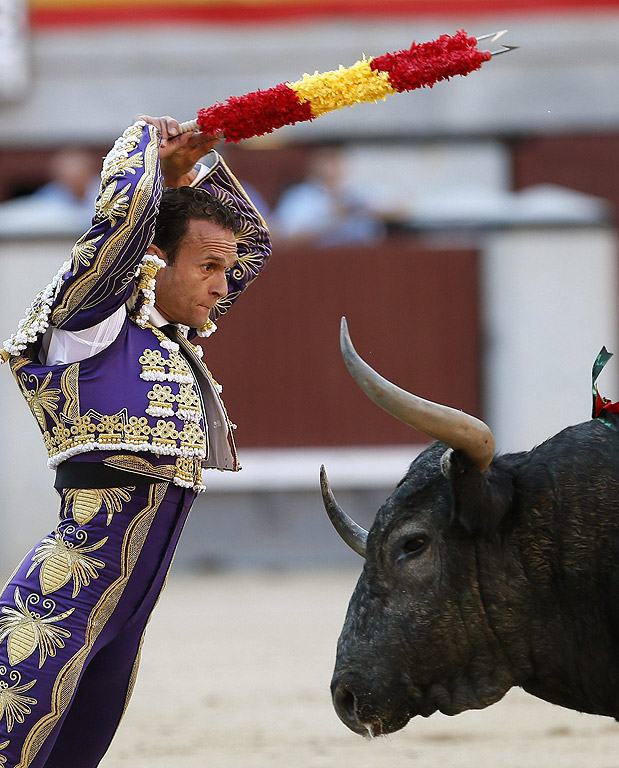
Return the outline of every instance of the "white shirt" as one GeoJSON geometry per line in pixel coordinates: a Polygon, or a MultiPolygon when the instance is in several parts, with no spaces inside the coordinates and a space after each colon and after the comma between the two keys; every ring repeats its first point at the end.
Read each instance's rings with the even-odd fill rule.
{"type": "Polygon", "coordinates": [[[49,327],[43,336],[41,349],[39,355],[40,362],[48,366],[65,364],[77,362],[93,356],[107,348],[117,337],[127,316],[127,309],[124,304],[110,316],[100,323],[80,331],[70,331],[49,327]]]}

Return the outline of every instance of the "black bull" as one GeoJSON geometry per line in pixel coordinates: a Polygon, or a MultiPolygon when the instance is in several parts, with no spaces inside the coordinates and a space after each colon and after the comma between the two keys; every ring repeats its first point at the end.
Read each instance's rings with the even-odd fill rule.
{"type": "Polygon", "coordinates": [[[344,325],[341,344],[350,372],[370,397],[399,418],[439,439],[418,457],[378,513],[369,534],[355,524],[338,506],[322,473],[324,505],[340,535],[365,558],[364,570],[353,593],[339,643],[332,685],[333,703],[341,720],[356,733],[376,735],[397,731],[416,715],[428,716],[437,710],[450,715],[496,703],[514,685],[552,703],[585,712],[619,718],[619,434],[596,419],[568,428],[529,452],[494,457],[493,437],[484,423],[456,424],[449,435],[449,418],[471,418],[445,408],[428,415],[432,405],[387,383],[356,355],[344,325]]]}

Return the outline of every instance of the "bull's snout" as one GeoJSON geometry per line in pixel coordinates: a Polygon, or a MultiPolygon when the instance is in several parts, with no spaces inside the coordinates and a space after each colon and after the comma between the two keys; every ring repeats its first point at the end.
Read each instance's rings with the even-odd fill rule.
{"type": "Polygon", "coordinates": [[[332,699],[334,708],[338,716],[346,726],[354,732],[361,735],[367,736],[371,734],[369,726],[361,723],[358,716],[355,695],[344,683],[340,682],[332,685],[332,699]]]}

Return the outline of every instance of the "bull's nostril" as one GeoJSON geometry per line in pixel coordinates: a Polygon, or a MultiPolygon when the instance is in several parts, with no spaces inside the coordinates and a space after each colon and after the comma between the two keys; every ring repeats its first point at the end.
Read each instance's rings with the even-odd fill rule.
{"type": "Polygon", "coordinates": [[[333,691],[333,704],[337,714],[344,724],[356,733],[362,734],[366,734],[366,728],[359,722],[356,711],[356,702],[354,694],[348,688],[342,684],[338,684],[333,691]]]}
{"type": "Polygon", "coordinates": [[[355,698],[352,692],[343,686],[339,686],[335,693],[334,700],[336,711],[342,715],[348,720],[356,720],[355,707],[355,698]]]}

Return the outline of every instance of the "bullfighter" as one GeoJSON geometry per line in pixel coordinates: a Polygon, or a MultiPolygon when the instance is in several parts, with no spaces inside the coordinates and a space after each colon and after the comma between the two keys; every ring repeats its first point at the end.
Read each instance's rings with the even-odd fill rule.
{"type": "Polygon", "coordinates": [[[191,342],[216,330],[214,322],[260,273],[271,252],[265,222],[216,151],[214,137],[180,133],[176,119],[141,115],[121,136],[103,162],[102,181],[91,228],[81,237],[51,283],[39,294],[2,351],[41,430],[60,499],[59,524],[24,557],[0,596],[0,766],[7,768],[94,768],[104,756],[128,703],[134,685],[146,624],[162,589],[183,525],[196,494],[203,490],[202,469],[239,470],[230,423],[216,383],[201,358],[203,348],[191,342]]]}

